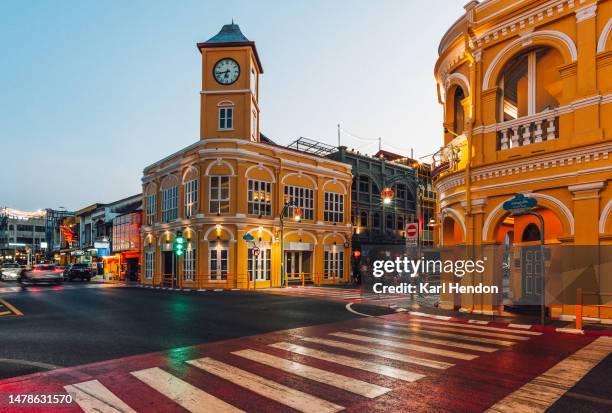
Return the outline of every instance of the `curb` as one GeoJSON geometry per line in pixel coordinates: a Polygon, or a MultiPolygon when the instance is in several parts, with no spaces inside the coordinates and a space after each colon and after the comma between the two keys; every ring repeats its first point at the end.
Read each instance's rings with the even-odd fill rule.
{"type": "Polygon", "coordinates": [[[174,288],[139,284],[134,287],[145,289],[156,290],[170,291],[181,292],[217,292],[240,291],[251,291],[238,288],[211,288],[207,289],[187,288],[174,288]]]}

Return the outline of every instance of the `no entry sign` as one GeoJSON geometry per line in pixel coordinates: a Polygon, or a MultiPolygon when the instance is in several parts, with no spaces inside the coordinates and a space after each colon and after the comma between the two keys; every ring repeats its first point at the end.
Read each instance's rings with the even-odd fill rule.
{"type": "Polygon", "coordinates": [[[418,223],[407,223],[406,226],[405,235],[406,233],[406,239],[410,241],[413,240],[417,241],[416,240],[418,236],[418,223]]]}

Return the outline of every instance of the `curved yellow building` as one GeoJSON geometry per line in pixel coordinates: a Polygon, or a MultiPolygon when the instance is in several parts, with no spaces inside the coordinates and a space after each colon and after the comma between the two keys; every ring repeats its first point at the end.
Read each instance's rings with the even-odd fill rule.
{"type": "Polygon", "coordinates": [[[143,226],[143,260],[142,283],[153,285],[163,284],[177,288],[263,288],[295,283],[325,284],[348,280],[350,257],[349,241],[351,236],[350,206],[351,202],[351,166],[346,164],[276,145],[259,133],[259,77],[263,70],[254,42],[248,40],[236,24],[229,24],[209,40],[197,45],[202,56],[201,124],[199,141],[145,168],[142,180],[144,201],[143,226]],[[281,213],[288,202],[301,209],[301,221],[293,220],[294,206],[286,208],[283,232],[281,226],[281,213]],[[177,256],[174,241],[179,233],[184,240],[184,255],[177,256]],[[284,248],[285,281],[281,278],[281,252],[284,248]]]}
{"type": "MultiPolygon", "coordinates": [[[[444,145],[435,157],[436,188],[439,193],[437,242],[441,245],[495,245],[534,246],[539,244],[541,227],[534,216],[511,217],[501,205],[519,192],[537,199],[539,212],[545,220],[544,238],[547,245],[612,245],[612,1],[576,0],[535,1],[531,0],[486,0],[481,2],[473,1],[465,5],[465,14],[457,20],[442,38],[435,70],[439,99],[444,108],[444,145]]],[[[510,261],[513,300],[518,301],[530,294],[539,294],[529,287],[529,271],[541,265],[541,256],[524,254],[510,261]]],[[[602,305],[586,307],[586,315],[601,319],[612,319],[612,276],[608,270],[597,274],[596,299],[602,305]]],[[[445,295],[440,303],[443,307],[490,314],[502,310],[493,297],[456,296],[445,295]]],[[[574,311],[573,305],[559,303],[548,306],[552,317],[569,317],[574,311]]],[[[477,282],[466,278],[465,283],[477,282]]]]}

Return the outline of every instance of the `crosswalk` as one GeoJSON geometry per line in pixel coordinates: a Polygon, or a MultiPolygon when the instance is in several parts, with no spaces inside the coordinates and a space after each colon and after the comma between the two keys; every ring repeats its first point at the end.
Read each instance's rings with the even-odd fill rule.
{"type": "Polygon", "coordinates": [[[354,325],[345,324],[310,334],[293,333],[279,337],[274,335],[267,339],[239,342],[220,351],[198,353],[184,352],[195,355],[169,364],[157,362],[154,366],[139,365],[137,369],[124,369],[104,377],[94,377],[84,381],[65,385],[64,389],[70,393],[83,411],[88,413],[99,412],[111,413],[139,411],[133,399],[151,398],[142,392],[136,396],[121,390],[120,382],[128,377],[181,409],[191,412],[298,411],[308,413],[375,410],[376,403],[388,403],[388,396],[397,397],[409,386],[435,377],[460,365],[465,368],[482,358],[504,352],[538,338],[543,333],[526,330],[408,317],[400,320],[365,319],[354,325]]]}
{"type": "Polygon", "coordinates": [[[290,296],[305,297],[317,299],[323,299],[335,301],[340,301],[372,304],[387,305],[407,300],[410,297],[403,294],[378,294],[362,292],[360,289],[350,288],[320,287],[307,286],[302,287],[278,288],[271,288],[259,289],[256,291],[270,294],[290,296]]]}

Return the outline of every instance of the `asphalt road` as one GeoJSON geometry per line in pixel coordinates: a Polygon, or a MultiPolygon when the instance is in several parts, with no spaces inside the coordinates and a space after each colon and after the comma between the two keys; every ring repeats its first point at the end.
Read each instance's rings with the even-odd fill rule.
{"type": "MultiPolygon", "coordinates": [[[[1,344],[0,349],[0,379],[51,369],[53,367],[65,367],[145,353],[293,328],[315,325],[360,318],[345,309],[345,303],[304,298],[245,292],[174,292],[121,287],[111,288],[93,284],[67,283],[62,287],[37,287],[24,291],[0,293],[0,297],[21,311],[25,315],[0,317],[1,344]]],[[[354,306],[361,311],[372,314],[389,313],[386,309],[364,306],[354,306]]],[[[14,287],[16,283],[0,283],[0,290],[4,287],[14,287]]]]}

